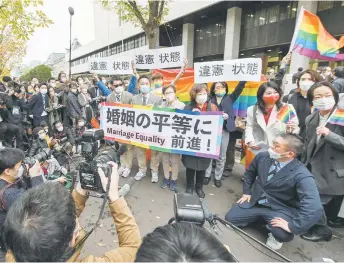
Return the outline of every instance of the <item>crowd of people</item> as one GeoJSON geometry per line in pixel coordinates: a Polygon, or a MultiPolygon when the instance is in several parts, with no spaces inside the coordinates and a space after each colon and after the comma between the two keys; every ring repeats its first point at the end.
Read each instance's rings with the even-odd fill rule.
{"type": "MultiPolygon", "coordinates": [[[[344,227],[344,219],[338,216],[343,201],[344,189],[344,126],[329,123],[328,119],[334,111],[344,106],[340,99],[344,89],[344,67],[324,68],[319,71],[300,68],[293,78],[297,88],[283,97],[282,81],[291,58],[289,53],[282,61],[279,71],[259,86],[257,93],[257,103],[248,108],[247,117],[239,129],[233,109],[233,105],[245,88],[246,81],[240,81],[234,91],[229,93],[227,82],[214,82],[209,90],[208,84],[195,84],[190,91],[190,103],[186,104],[178,100],[176,84],[185,71],[187,60],[172,84],[166,82],[160,72],[152,76],[138,74],[133,62],[133,75],[127,79],[113,77],[109,79],[93,74],[91,82],[88,77],[79,76],[73,81],[67,80],[66,73],[60,72],[58,79],[50,78],[46,83],[34,78],[27,84],[5,76],[0,86],[0,211],[3,242],[2,247],[11,252],[6,256],[17,261],[45,261],[76,260],[80,253],[80,247],[72,249],[84,237],[77,219],[84,208],[88,193],[77,184],[71,197],[60,184],[65,183],[70,157],[80,152],[82,134],[99,120],[99,105],[104,101],[117,103],[160,107],[202,112],[221,111],[224,119],[219,159],[215,160],[196,156],[172,154],[150,150],[150,165],[151,183],[158,183],[160,159],[163,170],[159,186],[175,191],[181,186],[179,176],[181,163],[186,167],[186,194],[195,193],[201,198],[205,198],[203,185],[208,185],[213,175],[215,187],[222,187],[222,176],[229,177],[233,169],[236,138],[241,138],[249,150],[259,151],[243,176],[243,196],[230,209],[224,218],[240,228],[261,221],[270,230],[266,245],[276,250],[282,247],[283,242],[290,242],[296,234],[309,241],[330,241],[332,236],[331,227],[344,227]],[[28,169],[32,190],[26,191],[19,181],[25,169],[22,164],[25,156],[33,158],[47,149],[55,151],[53,161],[36,164],[28,169]],[[287,123],[281,122],[277,115],[286,104],[295,114],[287,123]],[[54,182],[42,184],[50,173],[57,173],[61,176],[54,182]],[[263,143],[270,149],[260,151],[263,143]]],[[[144,238],[140,248],[140,237],[136,223],[125,201],[118,194],[118,176],[127,177],[131,175],[133,156],[137,155],[139,170],[134,177],[138,182],[149,173],[145,149],[127,144],[127,149],[121,158],[121,166],[112,163],[112,182],[109,195],[109,205],[119,238],[119,249],[106,253],[103,258],[87,257],[85,261],[134,261],[172,261],[176,258],[194,260],[188,243],[203,242],[219,250],[214,255],[197,250],[207,260],[235,261],[229,251],[217,241],[197,228],[180,224],[158,228],[144,238]],[[174,243],[174,253],[154,255],[154,249],[170,242],[174,243]],[[188,242],[181,237],[185,231],[192,233],[188,242]]],[[[104,173],[100,170],[102,180],[106,180],[104,173]]]]}

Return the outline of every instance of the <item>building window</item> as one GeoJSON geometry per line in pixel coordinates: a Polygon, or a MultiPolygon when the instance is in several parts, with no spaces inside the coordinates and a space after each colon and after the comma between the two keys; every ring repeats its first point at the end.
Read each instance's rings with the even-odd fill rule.
{"type": "Polygon", "coordinates": [[[280,2],[278,5],[268,6],[259,9],[255,6],[251,7],[250,9],[246,9],[245,13],[243,15],[243,28],[248,29],[253,27],[257,27],[287,19],[295,18],[297,13],[298,3],[295,1],[288,2],[280,2]]]}
{"type": "Polygon", "coordinates": [[[225,24],[225,19],[220,21],[216,21],[206,24],[196,25],[195,30],[195,57],[200,57],[218,54],[222,54],[224,52],[225,24]]]}
{"type": "MultiPolygon", "coordinates": [[[[318,8],[317,10],[318,12],[334,8],[334,3],[335,5],[334,1],[319,1],[318,4],[318,8]]],[[[343,1],[342,4],[343,6],[343,1]]]]}

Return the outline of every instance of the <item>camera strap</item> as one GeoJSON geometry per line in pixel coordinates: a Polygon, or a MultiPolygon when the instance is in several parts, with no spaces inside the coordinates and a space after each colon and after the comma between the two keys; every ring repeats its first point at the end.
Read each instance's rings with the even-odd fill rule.
{"type": "Polygon", "coordinates": [[[67,250],[62,257],[60,261],[60,262],[64,262],[66,261],[74,255],[77,250],[81,249],[81,248],[84,244],[88,238],[92,233],[98,226],[100,219],[102,219],[106,204],[108,200],[108,196],[111,182],[111,175],[106,178],[108,178],[108,182],[106,187],[106,191],[105,195],[103,199],[103,203],[102,203],[98,218],[95,224],[90,231],[85,234],[85,235],[75,246],[68,249],[67,250]]]}

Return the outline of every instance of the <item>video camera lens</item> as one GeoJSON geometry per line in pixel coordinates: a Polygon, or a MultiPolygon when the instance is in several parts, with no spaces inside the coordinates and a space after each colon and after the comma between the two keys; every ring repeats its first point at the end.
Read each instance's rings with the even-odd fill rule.
{"type": "Polygon", "coordinates": [[[28,157],[24,159],[24,163],[29,165],[30,168],[35,165],[37,159],[38,162],[43,162],[49,159],[53,153],[54,152],[49,149],[42,149],[42,151],[37,154],[36,155],[32,157],[28,157]]]}
{"type": "Polygon", "coordinates": [[[118,151],[114,150],[108,150],[103,152],[98,156],[96,160],[97,164],[105,164],[112,161],[118,164],[120,163],[120,156],[118,151]]]}

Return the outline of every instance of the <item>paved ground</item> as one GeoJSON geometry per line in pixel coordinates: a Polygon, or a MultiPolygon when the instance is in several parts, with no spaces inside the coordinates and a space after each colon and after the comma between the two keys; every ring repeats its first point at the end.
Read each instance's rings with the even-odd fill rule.
{"type": "MultiPolygon", "coordinates": [[[[150,176],[146,176],[142,181],[136,182],[128,195],[126,199],[132,210],[139,227],[142,237],[157,227],[166,224],[173,215],[173,193],[167,189],[161,189],[158,184],[152,184],[150,181],[150,176]]],[[[344,229],[334,231],[335,236],[331,242],[325,242],[315,243],[307,242],[297,237],[291,243],[285,243],[279,252],[293,261],[310,261],[315,257],[319,256],[332,258],[336,261],[344,261],[343,241],[344,233],[344,229]]],[[[232,176],[223,180],[223,185],[219,190],[211,183],[204,188],[208,205],[213,212],[223,217],[230,207],[242,195],[242,183],[240,179],[243,174],[244,170],[242,165],[236,164],[232,176]]],[[[229,246],[232,252],[241,262],[257,262],[278,261],[269,257],[277,258],[277,256],[250,240],[246,241],[235,232],[220,225],[219,238],[225,244],[229,246]]],[[[116,233],[110,213],[106,212],[105,217],[102,221],[100,226],[91,236],[87,241],[83,251],[83,255],[92,255],[100,256],[105,252],[117,247],[118,245],[116,233]]],[[[91,227],[94,223],[98,215],[102,199],[91,198],[88,202],[85,210],[81,216],[81,224],[87,228],[91,227]]],[[[263,229],[259,230],[245,228],[245,230],[260,240],[266,242],[267,233],[263,229]]],[[[179,178],[179,188],[182,192],[185,188],[185,171],[183,167],[180,173],[179,178]]],[[[132,176],[138,171],[137,165],[133,165],[132,176]]],[[[124,184],[126,179],[121,179],[119,184],[124,184]]]]}

